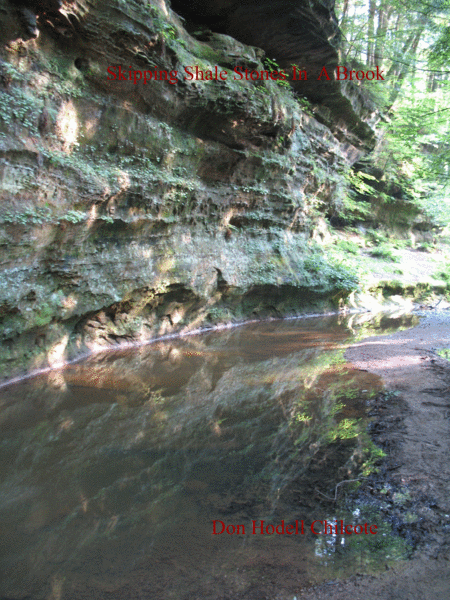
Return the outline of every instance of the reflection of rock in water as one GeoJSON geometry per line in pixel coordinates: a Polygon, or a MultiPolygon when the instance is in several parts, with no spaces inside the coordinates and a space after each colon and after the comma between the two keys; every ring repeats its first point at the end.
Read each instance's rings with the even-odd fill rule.
{"type": "MultiPolygon", "coordinates": [[[[328,331],[313,330],[304,334],[300,322],[278,323],[279,337],[273,323],[226,332],[225,343],[220,333],[188,340],[100,357],[19,386],[9,392],[16,401],[2,412],[4,439],[0,472],[0,493],[17,499],[13,511],[0,509],[8,536],[0,553],[0,566],[5,566],[9,588],[0,587],[0,593],[15,597],[35,594],[54,575],[54,562],[63,565],[68,587],[81,575],[85,581],[94,576],[97,582],[127,580],[140,567],[152,583],[152,598],[159,600],[183,588],[198,596],[200,572],[206,582],[217,572],[223,590],[239,593],[227,580],[226,567],[241,571],[247,586],[248,555],[254,556],[257,570],[290,555],[293,569],[310,569],[315,550],[309,539],[253,539],[213,538],[210,525],[213,518],[248,524],[253,519],[294,521],[299,518],[317,517],[324,504],[317,490],[327,495],[343,476],[360,444],[357,428],[343,441],[341,425],[363,415],[365,393],[376,380],[337,364],[339,352],[328,331]],[[17,576],[30,556],[41,556],[38,566],[28,569],[26,578],[17,576]],[[25,486],[33,490],[33,496],[20,495],[25,486]],[[176,362],[167,358],[179,350],[176,362]],[[314,334],[314,347],[307,342],[314,334]],[[190,565],[195,555],[199,564],[190,565]],[[268,342],[261,349],[261,338],[268,342]]],[[[336,331],[337,341],[345,339],[345,326],[336,331]]],[[[201,598],[218,598],[210,588],[201,598]]]]}

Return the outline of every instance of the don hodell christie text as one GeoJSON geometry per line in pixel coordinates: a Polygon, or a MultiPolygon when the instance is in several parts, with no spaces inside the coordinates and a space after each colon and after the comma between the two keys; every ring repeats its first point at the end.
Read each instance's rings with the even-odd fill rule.
{"type": "MultiPolygon", "coordinates": [[[[306,69],[302,69],[292,64],[292,71],[289,73],[284,70],[251,70],[237,65],[231,72],[216,65],[210,69],[201,69],[197,66],[185,66],[181,74],[176,70],[169,71],[156,69],[150,70],[133,70],[131,66],[127,68],[120,65],[107,67],[108,81],[130,81],[135,85],[140,82],[145,85],[153,81],[166,81],[171,84],[175,84],[180,81],[225,81],[231,78],[235,81],[308,81],[308,73],[306,69]]],[[[383,71],[377,66],[365,71],[351,69],[345,66],[337,66],[334,71],[327,69],[324,65],[318,75],[313,75],[317,80],[324,81],[333,79],[339,81],[349,80],[354,81],[384,81],[383,71]]]]}
{"type": "Polygon", "coordinates": [[[263,520],[253,520],[250,525],[240,524],[227,524],[220,520],[212,520],[213,528],[212,535],[220,535],[224,534],[233,535],[244,535],[248,533],[252,535],[304,535],[305,531],[309,531],[314,535],[375,535],[377,532],[377,526],[366,523],[360,524],[345,524],[343,520],[330,521],[324,520],[314,520],[310,525],[306,524],[304,520],[296,520],[287,524],[283,520],[277,524],[268,523],[263,520]]]}

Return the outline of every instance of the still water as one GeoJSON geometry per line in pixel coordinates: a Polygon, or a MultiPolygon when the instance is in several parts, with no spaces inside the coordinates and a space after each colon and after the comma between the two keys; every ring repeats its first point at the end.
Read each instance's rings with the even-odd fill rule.
{"type": "Polygon", "coordinates": [[[383,387],[380,379],[343,362],[344,347],[357,337],[412,325],[415,317],[381,318],[368,322],[368,316],[328,317],[254,324],[102,355],[0,390],[0,597],[58,600],[79,599],[217,600],[222,599],[292,600],[302,589],[320,580],[385,565],[388,559],[402,556],[402,550],[378,516],[346,513],[334,503],[336,484],[370,468],[376,457],[366,432],[366,402],[383,387]],[[377,534],[345,535],[335,529],[327,535],[321,534],[324,521],[332,523],[377,525],[377,534]]]}

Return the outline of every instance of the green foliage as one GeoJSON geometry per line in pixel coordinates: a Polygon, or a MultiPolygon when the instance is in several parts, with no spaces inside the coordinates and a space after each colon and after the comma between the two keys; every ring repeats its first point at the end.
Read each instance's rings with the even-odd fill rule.
{"type": "MultiPolygon", "coordinates": [[[[423,4],[416,0],[390,3],[382,2],[366,2],[338,0],[336,8],[343,34],[341,56],[344,64],[352,63],[363,67],[376,65],[384,70],[385,82],[362,83],[363,93],[375,100],[382,114],[377,145],[372,160],[384,174],[384,180],[403,190],[402,196],[417,204],[439,225],[450,221],[450,208],[445,189],[450,182],[450,147],[448,143],[450,136],[450,83],[448,79],[448,66],[450,62],[450,29],[448,22],[450,7],[448,0],[423,4]]],[[[370,181],[351,181],[352,187],[361,195],[371,195],[366,186],[370,181]]],[[[388,197],[377,191],[377,200],[390,201],[388,197]]]]}
{"type": "MultiPolygon", "coordinates": [[[[279,64],[277,63],[275,59],[271,59],[267,57],[265,57],[263,62],[266,69],[270,71],[276,71],[279,73],[283,71],[279,64]]],[[[275,80],[276,84],[282,88],[290,89],[290,84],[288,80],[280,78],[275,80]]]]}
{"type": "Polygon", "coordinates": [[[374,189],[372,185],[368,182],[377,180],[375,176],[369,174],[362,171],[355,171],[352,169],[350,169],[347,174],[347,179],[349,183],[356,193],[360,195],[366,195],[370,196],[377,193],[374,189]]]}
{"type": "Polygon", "coordinates": [[[445,281],[447,285],[447,289],[450,289],[450,265],[443,265],[433,274],[433,278],[436,280],[441,280],[445,281]]]}
{"type": "Polygon", "coordinates": [[[76,210],[69,210],[66,214],[62,216],[60,220],[63,220],[72,223],[79,223],[84,221],[88,218],[87,217],[86,213],[76,210]]]}
{"type": "Polygon", "coordinates": [[[389,243],[389,239],[384,232],[375,230],[370,230],[369,235],[372,241],[377,244],[382,244],[389,243]]]}
{"type": "Polygon", "coordinates": [[[433,252],[435,249],[435,245],[429,242],[423,242],[417,245],[417,250],[425,252],[433,252]]]}
{"type": "Polygon", "coordinates": [[[107,215],[101,215],[96,218],[99,220],[105,221],[106,223],[110,224],[114,223],[114,219],[111,216],[107,215]]]}
{"type": "Polygon", "coordinates": [[[450,348],[443,348],[445,349],[441,349],[437,350],[437,354],[441,357],[447,360],[450,360],[450,348]]]}
{"type": "Polygon", "coordinates": [[[359,275],[356,269],[352,264],[333,256],[327,259],[322,254],[312,254],[305,259],[304,263],[304,267],[306,271],[305,277],[307,285],[318,291],[327,289],[330,291],[350,293],[358,288],[359,284],[359,275]]]}
{"type": "Polygon", "coordinates": [[[441,30],[438,38],[432,45],[429,50],[429,62],[431,67],[438,68],[450,64],[450,26],[444,26],[441,30]]]}
{"type": "Polygon", "coordinates": [[[357,419],[349,419],[347,418],[340,421],[337,426],[328,433],[328,438],[331,443],[339,439],[344,440],[356,438],[360,433],[360,421],[357,419]]]}
{"type": "Polygon", "coordinates": [[[377,465],[386,457],[386,453],[379,447],[374,444],[373,441],[368,438],[367,434],[364,434],[367,436],[366,443],[366,448],[365,459],[361,467],[361,474],[363,477],[367,477],[373,473],[378,471],[377,465]]]}
{"type": "Polygon", "coordinates": [[[370,203],[362,200],[356,200],[350,192],[349,195],[342,197],[341,205],[336,208],[338,208],[337,212],[347,218],[352,217],[357,220],[364,220],[369,217],[373,214],[373,210],[370,203]]]}
{"type": "Polygon", "coordinates": [[[50,221],[52,217],[52,212],[50,208],[46,207],[29,207],[20,212],[9,210],[3,212],[0,217],[0,221],[7,224],[24,225],[36,225],[43,224],[50,221]]]}
{"type": "Polygon", "coordinates": [[[375,196],[379,197],[379,192],[372,187],[369,182],[377,179],[373,176],[360,171],[355,171],[351,169],[345,173],[344,177],[347,184],[347,191],[341,195],[339,199],[336,203],[336,211],[338,215],[341,215],[347,219],[358,220],[364,221],[373,215],[373,209],[370,202],[362,198],[362,196],[371,198],[375,196]]]}
{"type": "Polygon", "coordinates": [[[307,99],[307,98],[296,95],[295,96],[296,100],[302,111],[310,116],[314,116],[313,106],[310,100],[307,99]]]}
{"type": "MultiPolygon", "coordinates": [[[[66,222],[76,224],[87,221],[88,217],[87,213],[79,210],[71,209],[62,215],[58,216],[55,211],[47,205],[43,207],[29,207],[21,211],[6,210],[0,216],[0,223],[18,225],[32,225],[55,224],[66,222]]],[[[102,220],[113,224],[113,219],[108,215],[99,215],[96,220],[102,220]]]]}
{"type": "Polygon", "coordinates": [[[397,180],[401,185],[406,186],[408,182],[411,193],[416,192],[416,198],[423,196],[436,185],[436,177],[432,183],[431,177],[437,175],[438,166],[433,153],[433,146],[437,131],[441,134],[446,135],[449,123],[440,123],[433,123],[429,114],[427,119],[424,118],[429,111],[433,112],[431,95],[412,90],[402,98],[402,103],[397,106],[395,117],[383,127],[384,143],[380,148],[376,157],[378,163],[383,169],[391,181],[397,180]]]}
{"type": "Polygon", "coordinates": [[[156,31],[161,35],[164,40],[168,42],[173,41],[178,39],[178,32],[174,25],[169,22],[161,10],[157,7],[153,5],[149,5],[150,11],[152,15],[153,19],[153,25],[156,31]]]}
{"type": "Polygon", "coordinates": [[[370,250],[371,256],[378,258],[380,258],[394,262],[399,262],[400,260],[398,256],[394,252],[391,245],[386,243],[379,246],[370,250]]]}
{"type": "Polygon", "coordinates": [[[307,423],[311,421],[312,420],[312,416],[308,414],[310,413],[304,412],[300,412],[295,415],[294,420],[295,421],[299,423],[307,423]]]}
{"type": "Polygon", "coordinates": [[[430,194],[424,195],[417,200],[419,204],[434,224],[443,227],[447,226],[450,222],[450,199],[447,193],[443,193],[443,191],[434,189],[430,194]]]}
{"type": "Polygon", "coordinates": [[[37,128],[39,112],[43,109],[43,104],[35,97],[28,94],[18,87],[13,87],[9,93],[0,90],[0,118],[7,127],[10,127],[17,123],[27,128],[30,135],[38,135],[38,128],[37,128]]]}
{"type": "Polygon", "coordinates": [[[350,240],[343,239],[339,239],[334,242],[335,246],[340,250],[347,253],[355,255],[358,255],[360,251],[359,245],[350,240]]]}

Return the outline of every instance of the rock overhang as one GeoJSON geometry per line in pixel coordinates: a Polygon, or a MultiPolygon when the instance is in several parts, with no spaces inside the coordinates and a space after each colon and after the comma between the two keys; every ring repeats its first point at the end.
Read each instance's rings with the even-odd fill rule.
{"type": "Polygon", "coordinates": [[[291,82],[297,94],[319,105],[318,119],[325,124],[342,140],[350,140],[353,145],[370,150],[374,143],[374,134],[367,122],[376,110],[368,91],[349,81],[336,81],[333,75],[339,64],[339,47],[341,36],[334,10],[334,0],[247,0],[243,2],[232,0],[193,0],[187,4],[181,0],[172,0],[171,8],[186,20],[186,26],[192,30],[199,25],[233,37],[243,43],[263,49],[268,57],[275,60],[292,78],[292,64],[307,72],[307,78],[291,82]],[[325,66],[328,75],[320,75],[325,66]]]}

